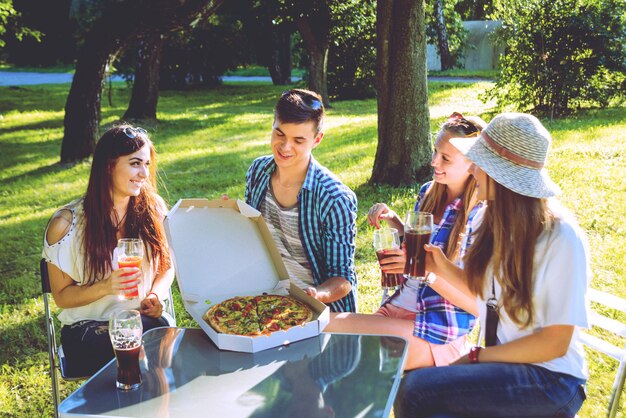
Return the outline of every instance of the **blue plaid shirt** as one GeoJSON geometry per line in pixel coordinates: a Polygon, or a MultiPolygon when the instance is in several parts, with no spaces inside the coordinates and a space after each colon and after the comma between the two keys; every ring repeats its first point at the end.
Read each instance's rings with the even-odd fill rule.
{"type": "MultiPolygon", "coordinates": [[[[450,343],[456,339],[469,333],[474,325],[476,318],[475,316],[455,306],[440,295],[428,285],[420,285],[417,294],[417,311],[414,329],[414,335],[433,343],[438,344],[450,343]]],[[[434,230],[431,236],[431,244],[438,246],[445,252],[450,238],[450,233],[456,219],[457,214],[463,203],[460,197],[452,201],[445,209],[444,214],[439,224],[435,226],[434,230]]],[[[432,180],[421,187],[415,207],[418,211],[421,200],[432,183],[432,180]]],[[[471,236],[467,235],[460,250],[459,261],[471,243],[471,236]]],[[[481,205],[477,204],[471,211],[468,220],[468,228],[481,205]]]]}
{"type": "MultiPolygon", "coordinates": [[[[355,194],[328,170],[311,157],[307,174],[298,196],[299,225],[300,239],[310,264],[315,284],[319,285],[331,277],[342,277],[349,281],[352,287],[350,293],[341,299],[329,304],[333,312],[356,312],[357,296],[357,284],[354,260],[357,208],[357,199],[355,194]]],[[[277,167],[272,156],[264,156],[256,159],[247,171],[245,198],[246,203],[259,210],[269,188],[270,176],[277,167]]]]}

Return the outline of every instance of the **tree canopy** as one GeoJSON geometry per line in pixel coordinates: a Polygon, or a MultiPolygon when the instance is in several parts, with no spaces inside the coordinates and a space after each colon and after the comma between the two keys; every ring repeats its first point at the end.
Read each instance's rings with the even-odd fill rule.
{"type": "Polygon", "coordinates": [[[503,23],[496,36],[507,48],[500,62],[501,74],[494,88],[487,92],[487,97],[496,98],[501,106],[512,106],[522,110],[533,110],[555,116],[562,115],[577,107],[587,104],[606,106],[613,100],[622,100],[626,92],[626,3],[622,0],[496,0],[494,17],[501,19],[503,23]]]}

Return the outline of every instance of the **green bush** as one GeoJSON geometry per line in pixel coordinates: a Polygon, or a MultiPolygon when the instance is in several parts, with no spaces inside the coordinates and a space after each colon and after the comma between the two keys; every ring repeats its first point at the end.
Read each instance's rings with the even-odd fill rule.
{"type": "Polygon", "coordinates": [[[329,50],[329,56],[327,74],[329,96],[333,99],[361,99],[375,97],[376,45],[376,4],[374,0],[350,0],[333,4],[331,9],[337,24],[331,28],[331,44],[329,50]]]}
{"type": "Polygon", "coordinates": [[[501,107],[511,106],[521,110],[530,110],[555,116],[562,115],[584,104],[606,107],[614,100],[623,100],[626,90],[626,2],[622,0],[495,0],[494,18],[502,20],[502,27],[496,33],[496,39],[505,44],[505,54],[500,61],[501,74],[495,86],[486,93],[485,99],[495,98],[501,107]]]}

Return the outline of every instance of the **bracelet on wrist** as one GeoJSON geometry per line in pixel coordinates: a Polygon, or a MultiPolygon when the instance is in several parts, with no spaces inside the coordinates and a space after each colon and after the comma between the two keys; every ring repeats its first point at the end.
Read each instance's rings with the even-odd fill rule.
{"type": "Polygon", "coordinates": [[[479,363],[479,354],[482,349],[482,347],[478,346],[472,346],[468,354],[468,357],[470,364],[474,364],[479,363]]]}
{"type": "Polygon", "coordinates": [[[146,297],[149,297],[150,295],[154,295],[157,300],[159,300],[159,299],[158,295],[154,292],[149,292],[151,293],[148,293],[146,297]]]}

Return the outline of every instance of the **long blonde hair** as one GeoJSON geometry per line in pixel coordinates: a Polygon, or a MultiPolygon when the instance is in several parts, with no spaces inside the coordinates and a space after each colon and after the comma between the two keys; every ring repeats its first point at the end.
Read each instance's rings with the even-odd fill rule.
{"type": "MultiPolygon", "coordinates": [[[[463,192],[461,197],[462,205],[457,214],[454,224],[451,229],[445,253],[449,259],[455,260],[460,250],[462,237],[467,222],[471,211],[478,202],[476,196],[476,183],[474,177],[468,174],[468,177],[463,187],[463,192]]],[[[455,112],[441,127],[439,135],[445,133],[452,137],[469,137],[478,135],[485,125],[481,118],[471,117],[465,118],[460,114],[455,112]]],[[[448,196],[448,187],[443,184],[433,182],[424,195],[419,206],[420,211],[432,213],[444,213],[447,202],[451,196],[448,196]]]]}
{"type": "MultiPolygon", "coordinates": [[[[478,202],[476,196],[476,183],[474,178],[470,175],[465,182],[462,195],[461,194],[462,205],[458,212],[450,232],[449,239],[445,253],[450,260],[455,260],[460,250],[463,233],[471,211],[478,202]]],[[[419,209],[424,212],[439,213],[445,210],[446,201],[448,200],[447,191],[447,186],[436,182],[433,182],[426,192],[420,203],[419,209]]]]}
{"type": "Polygon", "coordinates": [[[491,284],[487,282],[487,267],[492,268],[493,280],[498,280],[502,290],[501,305],[514,323],[525,328],[533,323],[534,315],[532,301],[534,254],[538,238],[542,232],[553,228],[555,216],[547,205],[547,200],[524,196],[510,190],[489,178],[487,188],[494,187],[494,199],[489,201],[481,224],[475,232],[475,239],[464,258],[464,266],[468,279],[468,287],[485,300],[485,289],[491,289],[491,284]]]}

